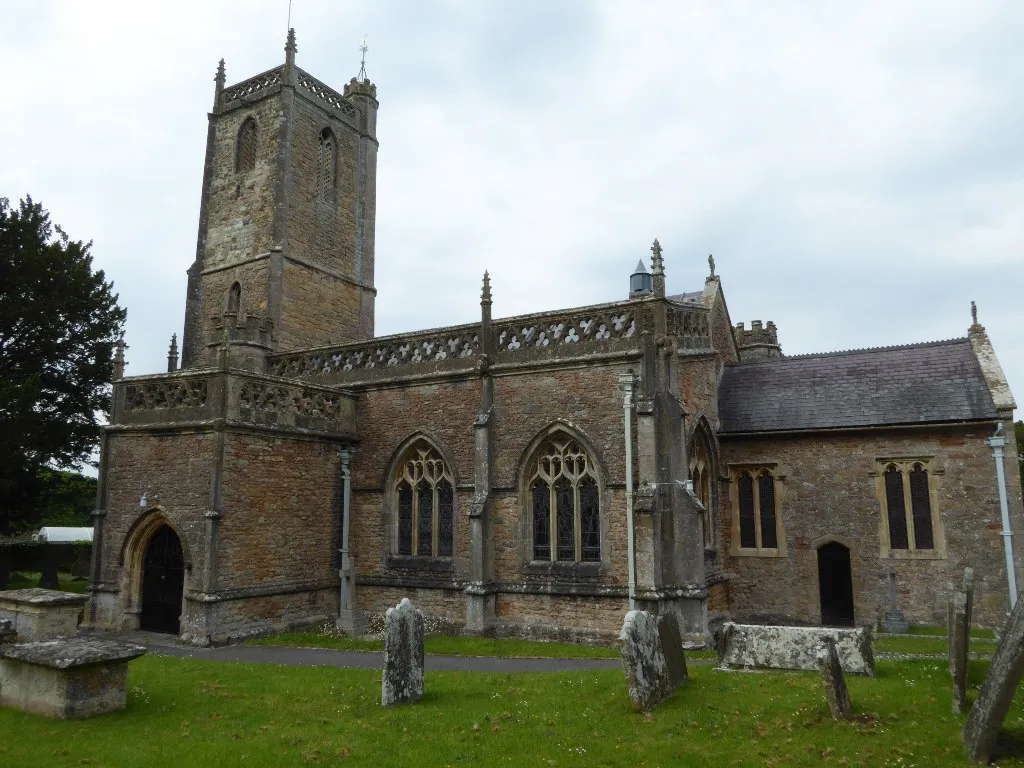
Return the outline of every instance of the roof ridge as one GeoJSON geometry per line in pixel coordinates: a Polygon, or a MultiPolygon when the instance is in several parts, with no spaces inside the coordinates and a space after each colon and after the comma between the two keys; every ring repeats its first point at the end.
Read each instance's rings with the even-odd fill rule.
{"type": "Polygon", "coordinates": [[[969,339],[964,337],[953,338],[896,345],[847,349],[797,355],[785,355],[781,357],[743,362],[737,364],[742,365],[765,364],[763,363],[775,364],[786,361],[812,359],[850,355],[860,353],[872,353],[936,347],[956,344],[969,343],[969,339]]]}

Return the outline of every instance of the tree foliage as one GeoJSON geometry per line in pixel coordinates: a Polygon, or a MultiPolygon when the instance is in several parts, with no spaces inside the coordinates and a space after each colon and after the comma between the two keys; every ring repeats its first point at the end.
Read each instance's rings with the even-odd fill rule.
{"type": "Polygon", "coordinates": [[[0,534],[8,534],[33,525],[46,493],[53,492],[57,476],[45,470],[72,468],[87,460],[97,445],[103,415],[109,410],[114,346],[122,334],[126,316],[102,270],[93,271],[90,244],[71,240],[59,226],[54,226],[44,208],[27,196],[15,209],[6,198],[0,198],[0,534]]]}

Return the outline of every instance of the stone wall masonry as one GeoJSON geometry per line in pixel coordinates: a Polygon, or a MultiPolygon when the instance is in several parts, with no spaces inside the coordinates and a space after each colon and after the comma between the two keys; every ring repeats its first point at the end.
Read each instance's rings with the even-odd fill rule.
{"type": "Polygon", "coordinates": [[[276,584],[289,584],[336,579],[338,532],[341,503],[341,482],[337,443],[229,433],[226,438],[222,488],[222,508],[219,526],[218,589],[276,584]]]}
{"type": "Polygon", "coordinates": [[[277,161],[280,133],[285,117],[283,101],[276,97],[261,100],[246,108],[234,110],[215,118],[215,139],[207,214],[206,246],[203,267],[207,269],[233,263],[270,250],[272,244],[272,224],[274,213],[274,190],[277,183],[277,161]],[[251,116],[257,123],[257,160],[250,171],[236,172],[236,149],[238,133],[244,121],[251,116]]]}
{"type": "MultiPolygon", "coordinates": [[[[992,453],[982,442],[994,431],[991,425],[942,428],[723,439],[725,463],[778,464],[777,502],[783,521],[788,556],[781,558],[750,556],[729,557],[727,566],[732,576],[729,586],[733,617],[817,623],[820,619],[816,546],[832,538],[851,548],[856,624],[872,623],[878,619],[886,606],[886,562],[880,544],[880,508],[875,489],[876,458],[931,457],[932,467],[940,471],[929,478],[936,491],[937,506],[932,513],[943,523],[947,555],[941,559],[895,559],[900,606],[911,622],[943,624],[950,585],[959,584],[964,566],[975,568],[975,624],[992,627],[1001,625],[1007,609],[1006,577],[1002,549],[1000,515],[992,453]]],[[[725,552],[730,552],[733,519],[730,489],[725,483],[721,533],[725,552]]],[[[1024,518],[1019,503],[1011,511],[1014,531],[1024,531],[1024,518]]]]}
{"type": "Polygon", "coordinates": [[[209,643],[220,644],[239,641],[251,637],[317,626],[333,620],[338,615],[339,595],[336,585],[325,588],[312,587],[304,590],[270,595],[254,595],[233,599],[225,599],[204,605],[207,612],[201,625],[195,628],[183,627],[183,632],[202,637],[209,643]]]}
{"type": "Polygon", "coordinates": [[[218,342],[223,334],[219,334],[215,327],[216,322],[222,321],[222,314],[228,310],[228,293],[233,283],[238,282],[242,290],[238,319],[243,321],[250,316],[269,316],[270,275],[269,254],[264,253],[250,254],[257,258],[241,263],[233,263],[230,267],[204,272],[199,279],[201,287],[197,304],[197,331],[201,343],[196,351],[197,355],[192,367],[212,365],[216,359],[217,350],[206,345],[218,342]]]}
{"type": "Polygon", "coordinates": [[[423,614],[427,623],[428,632],[440,628],[458,630],[464,625],[466,612],[466,599],[461,589],[450,590],[368,586],[359,586],[357,593],[358,607],[370,619],[371,625],[375,624],[374,616],[383,617],[388,608],[393,606],[405,598],[409,598],[423,614]]]}
{"type": "Polygon", "coordinates": [[[297,263],[285,257],[281,293],[281,315],[283,319],[275,333],[276,348],[283,351],[311,347],[328,343],[364,339],[372,329],[361,327],[361,302],[366,290],[330,274],[297,263]]]}
{"type": "Polygon", "coordinates": [[[624,616],[628,609],[628,598],[624,595],[618,598],[574,597],[506,593],[497,595],[495,611],[498,624],[495,628],[496,634],[531,639],[612,643],[616,639],[624,616]]]}

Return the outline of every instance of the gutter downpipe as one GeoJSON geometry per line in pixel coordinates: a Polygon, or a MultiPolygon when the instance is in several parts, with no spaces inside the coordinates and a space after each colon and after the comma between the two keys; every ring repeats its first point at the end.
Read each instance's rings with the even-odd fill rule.
{"type": "Polygon", "coordinates": [[[627,535],[628,585],[629,606],[630,610],[636,610],[635,542],[635,535],[633,513],[634,494],[633,483],[632,434],[632,421],[633,391],[635,383],[635,377],[632,371],[618,376],[623,395],[625,453],[625,475],[626,497],[627,535]]]}
{"type": "Polygon", "coordinates": [[[344,615],[344,611],[353,610],[350,579],[351,575],[349,556],[349,539],[351,495],[351,474],[350,465],[352,453],[350,449],[346,448],[339,451],[338,455],[341,461],[343,480],[343,513],[342,528],[340,581],[340,608],[339,615],[344,615]]]}
{"type": "Polygon", "coordinates": [[[997,483],[1000,505],[1002,528],[1001,534],[1003,541],[1011,612],[1014,608],[1017,600],[1017,590],[1014,561],[1012,547],[1012,531],[1010,525],[1004,469],[1004,448],[1008,441],[1003,432],[1003,424],[999,423],[994,436],[984,442],[992,449],[996,467],[997,483]]]}

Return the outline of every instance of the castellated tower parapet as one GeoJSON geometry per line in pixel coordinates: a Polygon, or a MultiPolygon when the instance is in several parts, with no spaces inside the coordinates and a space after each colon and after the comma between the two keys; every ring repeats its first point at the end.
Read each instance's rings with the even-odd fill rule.
{"type": "Polygon", "coordinates": [[[737,323],[733,333],[740,356],[740,360],[744,362],[782,357],[781,348],[778,341],[776,324],[769,320],[765,326],[760,320],[751,321],[751,328],[746,330],[743,322],[737,323]]]}
{"type": "Polygon", "coordinates": [[[236,311],[238,317],[259,317],[258,342],[249,347],[246,357],[255,351],[278,352],[372,338],[374,327],[374,235],[376,184],[376,87],[367,80],[350,82],[340,94],[297,66],[294,31],[289,31],[284,64],[231,86],[227,84],[223,61],[215,78],[214,108],[210,112],[196,258],[190,269],[181,365],[191,367],[213,364],[224,341],[224,327],[237,328],[237,323],[222,321],[224,312],[236,311]]]}

